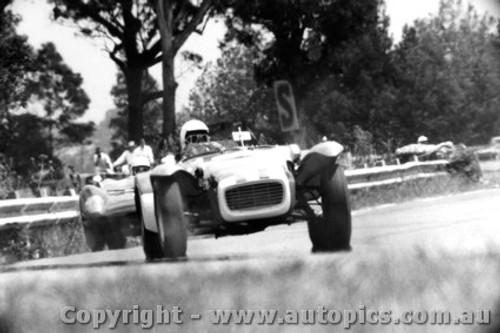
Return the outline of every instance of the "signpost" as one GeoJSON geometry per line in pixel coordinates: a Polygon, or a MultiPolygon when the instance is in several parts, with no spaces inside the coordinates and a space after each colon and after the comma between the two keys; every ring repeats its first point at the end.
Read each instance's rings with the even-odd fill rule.
{"type": "Polygon", "coordinates": [[[241,127],[238,127],[238,132],[232,132],[233,141],[240,142],[241,146],[244,147],[244,141],[251,141],[251,135],[249,131],[241,131],[241,127]]]}
{"type": "Polygon", "coordinates": [[[275,81],[273,85],[278,111],[281,128],[283,132],[298,130],[299,126],[295,101],[292,86],[288,81],[284,80],[275,81]]]}

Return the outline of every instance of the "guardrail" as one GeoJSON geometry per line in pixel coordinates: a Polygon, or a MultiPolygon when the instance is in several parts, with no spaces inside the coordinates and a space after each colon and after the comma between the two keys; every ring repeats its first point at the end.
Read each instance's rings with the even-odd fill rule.
{"type": "Polygon", "coordinates": [[[444,169],[449,162],[445,160],[434,160],[436,161],[420,162],[412,162],[401,165],[383,166],[364,169],[346,170],[346,176],[348,180],[348,187],[350,190],[354,190],[401,183],[412,180],[441,176],[448,174],[444,169]]]}
{"type": "MultiPolygon", "coordinates": [[[[51,197],[19,199],[6,200],[0,201],[0,231],[9,229],[23,227],[36,227],[67,222],[79,216],[78,207],[78,202],[79,196],[72,196],[68,197],[51,197]]],[[[412,180],[442,176],[446,175],[444,168],[448,162],[444,160],[421,162],[412,162],[401,165],[375,167],[367,169],[346,170],[346,175],[348,182],[348,189],[355,190],[401,183],[412,180]]]]}

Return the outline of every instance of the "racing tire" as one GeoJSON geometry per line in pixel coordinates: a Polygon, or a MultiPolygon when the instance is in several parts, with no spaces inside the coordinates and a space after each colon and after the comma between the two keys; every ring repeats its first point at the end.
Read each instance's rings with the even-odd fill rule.
{"type": "Polygon", "coordinates": [[[104,236],[105,242],[109,250],[124,249],[126,246],[126,238],[124,235],[119,221],[112,220],[110,221],[108,220],[106,224],[104,224],[102,229],[104,236]]]}
{"type": "Polygon", "coordinates": [[[92,252],[97,252],[103,250],[105,245],[105,240],[103,235],[100,231],[96,223],[90,223],[83,219],[83,228],[85,240],[87,245],[92,252]]]}
{"type": "Polygon", "coordinates": [[[186,258],[187,242],[187,232],[186,228],[187,224],[184,212],[184,201],[181,192],[180,184],[172,178],[158,180],[155,189],[155,211],[157,219],[160,243],[163,250],[164,257],[170,259],[186,258]]]}
{"type": "Polygon", "coordinates": [[[103,251],[106,244],[109,250],[121,249],[125,248],[126,243],[126,239],[120,227],[119,223],[102,218],[97,220],[86,220],[83,224],[84,234],[86,243],[92,252],[103,251]]]}
{"type": "Polygon", "coordinates": [[[163,258],[163,250],[158,233],[150,231],[145,228],[145,224],[143,219],[142,208],[139,198],[139,192],[136,188],[135,193],[135,197],[136,209],[141,226],[142,245],[147,261],[163,258]]]}
{"type": "Polygon", "coordinates": [[[160,241],[159,234],[148,230],[144,226],[142,223],[142,242],[143,250],[145,254],[147,261],[151,261],[156,259],[160,259],[164,257],[163,250],[160,241]]]}
{"type": "Polygon", "coordinates": [[[351,234],[351,217],[350,198],[347,184],[347,180],[344,173],[344,168],[336,164],[335,168],[324,170],[321,175],[321,184],[319,190],[323,212],[322,216],[317,217],[308,222],[309,235],[313,246],[312,252],[322,252],[345,251],[351,250],[350,244],[351,234]]]}

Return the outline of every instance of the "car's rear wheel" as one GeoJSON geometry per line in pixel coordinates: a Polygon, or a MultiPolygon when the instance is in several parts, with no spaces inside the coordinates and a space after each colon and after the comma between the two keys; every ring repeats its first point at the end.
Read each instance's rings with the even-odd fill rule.
{"type": "Polygon", "coordinates": [[[152,260],[162,258],[164,258],[163,251],[158,233],[153,232],[146,229],[144,219],[141,202],[139,196],[139,192],[136,188],[135,193],[136,209],[141,226],[142,242],[143,249],[147,260],[152,260]]]}
{"type": "Polygon", "coordinates": [[[155,187],[155,208],[157,219],[160,242],[163,252],[164,257],[174,259],[186,257],[187,241],[186,218],[184,214],[184,202],[179,184],[172,178],[166,179],[158,180],[155,187]]]}
{"type": "Polygon", "coordinates": [[[126,238],[123,233],[122,227],[120,221],[117,219],[108,219],[107,223],[104,225],[102,227],[106,244],[109,250],[124,249],[126,245],[126,238]]]}
{"type": "Polygon", "coordinates": [[[349,192],[347,186],[347,180],[342,166],[336,165],[335,168],[324,170],[321,175],[321,184],[319,190],[323,214],[309,221],[308,222],[309,235],[313,246],[313,252],[324,252],[350,250],[351,228],[351,213],[349,192]]]}
{"type": "Polygon", "coordinates": [[[100,231],[98,227],[95,223],[88,223],[91,221],[83,220],[82,222],[84,233],[85,240],[87,245],[92,252],[97,252],[103,250],[105,245],[104,235],[100,231]]]}
{"type": "Polygon", "coordinates": [[[87,245],[91,250],[92,252],[103,251],[105,244],[111,250],[125,248],[126,243],[126,239],[122,231],[119,221],[110,220],[107,218],[103,217],[96,219],[88,219],[83,221],[84,234],[87,245]]]}

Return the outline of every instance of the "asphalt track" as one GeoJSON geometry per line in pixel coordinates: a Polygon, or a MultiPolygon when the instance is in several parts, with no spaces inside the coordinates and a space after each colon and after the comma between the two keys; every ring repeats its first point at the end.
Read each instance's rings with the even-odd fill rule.
{"type": "MultiPolygon", "coordinates": [[[[500,249],[500,189],[488,189],[445,196],[420,199],[400,204],[385,205],[353,212],[352,254],[362,255],[382,250],[394,256],[405,256],[411,253],[423,251],[429,256],[439,256],[443,255],[464,256],[486,253],[500,249]]],[[[248,259],[263,260],[307,256],[311,255],[311,246],[306,223],[299,223],[289,226],[276,226],[256,234],[218,238],[193,238],[188,241],[188,262],[237,261],[248,259]]],[[[3,271],[22,270],[39,270],[57,268],[76,268],[124,265],[145,265],[144,255],[140,246],[130,249],[83,254],[65,257],[45,259],[25,262],[3,267],[3,271]]]]}

